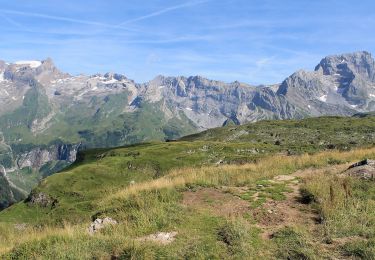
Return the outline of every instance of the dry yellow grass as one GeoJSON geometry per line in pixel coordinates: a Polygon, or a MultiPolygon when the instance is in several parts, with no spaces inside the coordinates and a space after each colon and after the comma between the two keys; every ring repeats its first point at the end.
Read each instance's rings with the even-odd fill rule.
{"type": "Polygon", "coordinates": [[[158,179],[141,183],[137,183],[115,193],[105,198],[102,202],[102,206],[114,199],[124,199],[131,195],[144,191],[166,188],[182,187],[187,184],[220,185],[241,185],[261,179],[267,179],[282,174],[289,174],[299,169],[303,169],[311,167],[322,167],[327,165],[334,160],[341,162],[353,162],[368,157],[375,158],[375,148],[368,148],[366,149],[357,149],[345,152],[335,151],[327,151],[311,155],[305,154],[296,156],[276,155],[271,156],[261,159],[256,163],[240,165],[232,165],[216,166],[193,168],[184,168],[171,170],[167,175],[158,179]]]}
{"type": "Polygon", "coordinates": [[[80,228],[76,226],[73,226],[67,223],[65,223],[63,227],[53,227],[47,226],[42,228],[30,227],[25,226],[24,228],[20,229],[15,228],[13,225],[2,223],[0,226],[0,255],[8,252],[14,247],[23,243],[27,241],[37,241],[52,235],[59,236],[72,237],[80,232],[80,228]]]}

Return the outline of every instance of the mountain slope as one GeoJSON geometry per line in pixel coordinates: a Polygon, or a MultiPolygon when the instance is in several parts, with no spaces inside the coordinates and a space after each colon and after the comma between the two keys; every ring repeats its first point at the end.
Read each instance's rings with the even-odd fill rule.
{"type": "MultiPolygon", "coordinates": [[[[97,149],[80,152],[76,162],[62,172],[46,178],[36,189],[34,193],[42,192],[59,202],[52,208],[47,208],[40,211],[37,220],[42,222],[70,220],[78,222],[95,214],[97,205],[95,201],[101,200],[104,191],[111,194],[129,185],[131,181],[140,182],[161,177],[171,170],[186,167],[249,163],[272,154],[282,154],[289,155],[339,149],[345,151],[355,148],[364,147],[373,147],[375,143],[375,117],[354,118],[340,117],[320,117],[301,120],[281,120],[265,121],[237,126],[231,126],[208,130],[199,134],[185,137],[178,141],[159,143],[148,143],[110,149],[97,149]]],[[[0,214],[3,218],[10,215],[13,222],[18,216],[11,214],[21,207],[23,211],[29,215],[32,221],[39,207],[30,206],[26,203],[20,203],[0,214]]],[[[21,215],[22,222],[26,221],[21,215]]]]}
{"type": "Polygon", "coordinates": [[[12,156],[2,155],[1,164],[6,168],[8,179],[15,183],[28,183],[21,188],[27,191],[43,177],[59,170],[74,161],[78,149],[101,147],[109,147],[157,140],[174,139],[211,128],[229,124],[242,124],[248,122],[271,119],[286,119],[325,115],[349,115],[372,111],[375,105],[374,60],[367,51],[347,54],[325,57],[312,72],[298,71],[278,85],[256,87],[237,82],[227,83],[206,79],[200,76],[188,77],[169,77],[159,76],[147,83],[139,84],[119,74],[111,73],[88,76],[84,75],[71,76],[55,67],[51,59],[43,61],[25,61],[12,64],[0,62],[0,129],[3,135],[3,144],[10,149],[12,156]]]}
{"type": "Polygon", "coordinates": [[[253,256],[279,259],[324,256],[344,257],[348,254],[354,257],[362,254],[370,258],[375,254],[370,248],[375,238],[372,219],[375,187],[369,182],[340,177],[336,174],[348,167],[348,163],[375,156],[374,143],[375,116],[357,118],[333,117],[312,118],[300,120],[265,121],[239,126],[229,126],[212,130],[172,142],[148,143],[109,149],[96,149],[79,152],[77,161],[67,169],[44,179],[27,200],[18,203],[0,212],[0,239],[6,243],[0,245],[0,251],[10,258],[34,256],[48,258],[52,257],[89,259],[94,258],[150,258],[246,258],[249,254],[253,256]],[[92,220],[109,216],[119,222],[116,226],[104,228],[93,235],[88,234],[87,230],[92,220]],[[176,240],[165,244],[149,241],[145,238],[157,232],[177,232],[176,240]],[[316,200],[316,205],[300,204],[298,198],[316,200]],[[20,232],[26,233],[34,227],[38,227],[33,236],[18,236],[20,232]],[[323,222],[309,221],[311,217],[321,218],[323,222]],[[298,192],[301,187],[306,189],[303,198],[298,192]],[[345,201],[345,193],[350,189],[350,195],[345,201]],[[283,211],[279,207],[292,204],[283,211]],[[289,209],[293,215],[287,215],[289,209]]]}

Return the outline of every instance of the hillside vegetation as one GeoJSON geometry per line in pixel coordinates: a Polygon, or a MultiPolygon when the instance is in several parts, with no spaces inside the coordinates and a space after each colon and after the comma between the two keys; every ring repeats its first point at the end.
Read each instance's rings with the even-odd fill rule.
{"type": "Polygon", "coordinates": [[[365,158],[375,158],[375,118],[370,116],[361,118],[346,118],[330,117],[307,119],[299,121],[266,121],[240,126],[231,126],[207,131],[200,134],[186,137],[179,141],[159,143],[149,143],[111,149],[98,149],[81,152],[76,163],[59,173],[44,179],[27,200],[16,204],[0,213],[0,251],[5,259],[52,259],[88,259],[92,258],[107,259],[183,258],[236,259],[256,258],[277,259],[362,258],[372,260],[375,256],[375,183],[340,175],[350,164],[365,158]],[[114,218],[119,224],[107,227],[92,235],[87,230],[92,220],[106,217],[114,218]],[[176,238],[172,243],[166,244],[145,240],[147,236],[159,232],[177,232],[176,238]],[[46,198],[38,203],[32,198],[46,198]]]}

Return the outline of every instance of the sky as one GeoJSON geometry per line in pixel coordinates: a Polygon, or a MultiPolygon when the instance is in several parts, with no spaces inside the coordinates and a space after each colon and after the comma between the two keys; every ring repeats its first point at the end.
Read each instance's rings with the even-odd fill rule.
{"type": "Polygon", "coordinates": [[[162,1],[158,0],[44,0],[0,0],[0,59],[10,62],[21,60],[41,60],[51,57],[58,68],[73,75],[82,73],[89,74],[112,72],[122,73],[140,83],[153,79],[156,75],[179,76],[201,75],[208,78],[230,82],[235,80],[255,85],[278,83],[298,69],[313,70],[322,58],[328,55],[364,50],[375,53],[375,1],[371,0],[354,1],[344,0],[337,1],[329,0],[177,0],[162,1]]]}

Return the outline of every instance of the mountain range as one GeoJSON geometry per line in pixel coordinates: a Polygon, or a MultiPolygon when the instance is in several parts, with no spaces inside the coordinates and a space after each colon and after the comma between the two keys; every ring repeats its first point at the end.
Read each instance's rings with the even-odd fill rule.
{"type": "Polygon", "coordinates": [[[171,77],[159,76],[146,83],[137,83],[123,75],[114,73],[72,76],[59,70],[50,58],[43,61],[21,61],[13,63],[0,62],[0,208],[3,208],[27,196],[30,190],[40,179],[60,170],[73,162],[79,149],[102,147],[110,147],[157,140],[176,139],[183,136],[211,128],[228,125],[235,125],[267,119],[296,119],[326,115],[348,116],[375,110],[375,62],[370,53],[364,51],[346,54],[329,56],[322,59],[313,71],[297,71],[279,84],[254,86],[238,82],[226,83],[197,76],[187,77],[171,77]]]}

